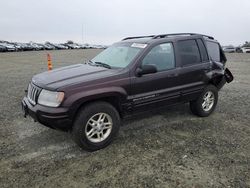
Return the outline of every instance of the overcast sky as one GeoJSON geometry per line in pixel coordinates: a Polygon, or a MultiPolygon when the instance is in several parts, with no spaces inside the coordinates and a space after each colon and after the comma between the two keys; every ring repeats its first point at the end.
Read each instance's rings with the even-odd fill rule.
{"type": "Polygon", "coordinates": [[[231,44],[238,45],[250,40],[250,0],[152,0],[54,0],[43,0],[39,1],[33,0],[0,0],[0,40],[4,40],[26,42],[32,41],[39,42],[51,41],[52,42],[64,42],[71,40],[78,42],[102,44],[111,44],[127,36],[170,33],[179,32],[190,32],[201,33],[213,36],[223,44],[231,44]]]}

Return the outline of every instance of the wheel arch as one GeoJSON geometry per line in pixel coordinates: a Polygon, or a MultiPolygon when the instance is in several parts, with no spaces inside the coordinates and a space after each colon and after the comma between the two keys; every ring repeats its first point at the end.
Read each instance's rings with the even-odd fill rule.
{"type": "Polygon", "coordinates": [[[212,78],[209,82],[209,84],[212,84],[213,85],[219,90],[224,86],[226,82],[224,76],[225,75],[219,75],[217,76],[212,78]]]}
{"type": "Polygon", "coordinates": [[[73,121],[74,121],[75,118],[80,109],[86,105],[90,104],[91,103],[99,101],[103,101],[108,103],[112,105],[118,112],[121,118],[123,115],[122,103],[126,100],[126,95],[123,93],[115,91],[111,91],[113,92],[105,92],[93,95],[86,96],[86,95],[83,96],[74,101],[70,107],[70,116],[73,121]]]}
{"type": "Polygon", "coordinates": [[[219,90],[223,87],[226,82],[224,76],[224,71],[220,70],[221,71],[212,71],[207,74],[208,81],[208,85],[209,84],[213,85],[219,90]]]}

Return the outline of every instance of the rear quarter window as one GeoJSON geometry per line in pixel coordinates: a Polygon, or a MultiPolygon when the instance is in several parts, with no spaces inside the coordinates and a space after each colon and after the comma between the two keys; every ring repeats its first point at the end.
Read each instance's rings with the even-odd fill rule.
{"type": "Polygon", "coordinates": [[[221,61],[220,54],[220,49],[219,44],[214,42],[206,41],[208,53],[211,59],[214,61],[220,62],[221,61]]]}

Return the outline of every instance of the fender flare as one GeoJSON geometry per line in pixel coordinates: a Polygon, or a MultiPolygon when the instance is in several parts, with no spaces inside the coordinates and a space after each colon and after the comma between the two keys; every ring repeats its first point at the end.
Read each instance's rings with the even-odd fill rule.
{"type": "Polygon", "coordinates": [[[118,87],[106,87],[108,88],[95,89],[86,91],[82,91],[74,94],[72,95],[64,101],[66,104],[70,104],[69,109],[70,117],[74,117],[74,116],[80,107],[84,104],[90,101],[98,100],[103,98],[107,98],[114,97],[119,100],[119,104],[127,99],[127,93],[124,88],[118,87]]]}

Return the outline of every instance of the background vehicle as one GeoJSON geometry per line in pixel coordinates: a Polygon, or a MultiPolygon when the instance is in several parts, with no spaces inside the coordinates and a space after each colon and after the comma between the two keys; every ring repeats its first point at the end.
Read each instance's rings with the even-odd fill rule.
{"type": "Polygon", "coordinates": [[[241,47],[236,47],[236,52],[238,53],[242,53],[243,52],[241,47]]]}
{"type": "Polygon", "coordinates": [[[250,47],[242,47],[242,52],[245,53],[250,53],[250,47]]]}
{"type": "Polygon", "coordinates": [[[69,49],[66,45],[62,44],[59,44],[59,46],[63,49],[69,49]]]}
{"type": "Polygon", "coordinates": [[[55,43],[45,42],[45,44],[44,44],[33,42],[26,43],[16,42],[0,41],[0,44],[2,47],[3,45],[1,53],[6,47],[7,51],[22,51],[45,50],[49,50],[74,49],[104,49],[108,47],[104,45],[97,45],[83,44],[79,44],[75,43],[72,41],[69,42],[71,43],[64,43],[66,44],[60,43],[55,43]]]}
{"type": "Polygon", "coordinates": [[[77,45],[79,44],[74,43],[72,44],[63,44],[65,45],[70,49],[81,49],[81,46],[77,45]]]}
{"type": "Polygon", "coordinates": [[[236,48],[232,46],[226,46],[228,47],[223,47],[223,51],[227,53],[232,53],[236,52],[236,48]]]}
{"type": "Polygon", "coordinates": [[[35,50],[33,46],[29,43],[23,43],[23,47],[24,51],[30,51],[35,50]]]}
{"type": "Polygon", "coordinates": [[[65,43],[64,45],[68,47],[68,49],[74,49],[74,45],[73,44],[65,43]]]}
{"type": "Polygon", "coordinates": [[[6,52],[7,51],[7,47],[0,45],[0,52],[6,52]]]}
{"type": "Polygon", "coordinates": [[[64,49],[68,49],[68,47],[62,44],[49,43],[50,45],[54,47],[54,49],[59,50],[64,49]]]}
{"type": "Polygon", "coordinates": [[[1,42],[0,45],[6,47],[7,49],[7,51],[11,52],[16,51],[16,49],[14,45],[4,41],[5,42],[1,42]]]}
{"type": "Polygon", "coordinates": [[[18,43],[14,42],[12,43],[8,43],[14,46],[15,47],[15,51],[22,51],[22,46],[18,43]]]}
{"type": "Polygon", "coordinates": [[[46,49],[44,45],[45,44],[36,43],[36,44],[38,48],[38,50],[45,50],[46,49]]]}
{"type": "Polygon", "coordinates": [[[79,49],[87,49],[87,46],[84,44],[79,44],[77,45],[81,48],[79,49]]]}
{"type": "Polygon", "coordinates": [[[48,50],[55,50],[56,49],[54,45],[53,45],[48,42],[47,41],[44,45],[45,49],[48,50]]]}
{"type": "Polygon", "coordinates": [[[23,99],[22,105],[24,116],[29,115],[42,124],[49,127],[72,132],[73,138],[78,145],[86,150],[93,151],[103,148],[110,144],[119,131],[120,124],[121,120],[127,116],[155,108],[178,103],[185,103],[189,102],[191,111],[196,115],[203,117],[209,116],[214,110],[217,104],[218,98],[218,92],[226,82],[230,83],[233,79],[231,72],[225,66],[226,58],[220,45],[213,37],[197,34],[187,33],[181,34],[171,34],[135,37],[129,37],[124,39],[120,42],[116,43],[100,53],[87,64],[78,64],[35,75],[28,87],[27,94],[23,99]]]}
{"type": "Polygon", "coordinates": [[[103,45],[92,45],[92,48],[99,49],[105,49],[107,47],[103,45]]]}
{"type": "Polygon", "coordinates": [[[40,50],[43,50],[44,48],[45,47],[37,43],[31,42],[29,44],[33,49],[34,50],[38,50],[36,51],[40,50]]]}

